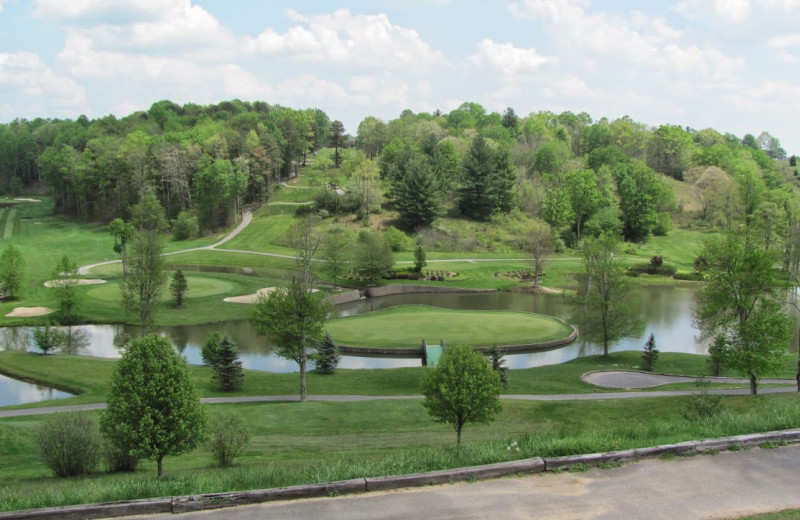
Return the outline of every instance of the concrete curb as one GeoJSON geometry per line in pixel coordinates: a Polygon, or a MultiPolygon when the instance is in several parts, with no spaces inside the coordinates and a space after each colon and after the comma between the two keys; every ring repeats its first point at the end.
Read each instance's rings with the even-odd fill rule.
{"type": "Polygon", "coordinates": [[[416,487],[481,479],[499,478],[505,476],[567,470],[579,464],[586,466],[627,462],[669,454],[688,455],[760,446],[767,443],[800,443],[800,428],[756,434],[750,434],[617,451],[559,457],[532,458],[500,463],[404,475],[362,478],[342,481],[250,491],[173,497],[38,509],[0,513],[0,520],[88,519],[151,514],[178,513],[206,510],[283,500],[314,498],[416,487]]]}

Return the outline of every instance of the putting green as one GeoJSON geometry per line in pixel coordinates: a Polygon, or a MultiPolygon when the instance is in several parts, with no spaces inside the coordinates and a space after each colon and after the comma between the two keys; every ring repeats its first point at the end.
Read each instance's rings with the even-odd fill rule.
{"type": "Polygon", "coordinates": [[[350,346],[386,348],[418,348],[423,338],[429,343],[438,343],[441,338],[449,345],[463,344],[473,346],[512,345],[529,345],[564,339],[573,334],[573,328],[561,320],[547,316],[530,313],[503,311],[477,311],[453,310],[422,306],[401,306],[357,316],[335,319],[327,324],[326,329],[337,343],[350,346]]]}
{"type": "MultiPolygon", "coordinates": [[[[235,293],[239,286],[233,282],[221,279],[201,276],[187,275],[187,287],[186,298],[191,299],[217,295],[235,293]]],[[[114,282],[95,287],[87,291],[87,295],[91,298],[101,301],[119,303],[120,299],[120,293],[119,282],[114,282]]],[[[167,288],[168,290],[169,280],[168,278],[167,288]]],[[[165,291],[165,294],[170,294],[165,291]]]]}

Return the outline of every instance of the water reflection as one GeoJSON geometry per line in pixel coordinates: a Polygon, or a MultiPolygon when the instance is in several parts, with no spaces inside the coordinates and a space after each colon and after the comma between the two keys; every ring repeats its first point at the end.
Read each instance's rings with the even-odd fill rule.
{"type": "Polygon", "coordinates": [[[72,394],[51,388],[37,385],[0,375],[0,406],[7,406],[20,404],[24,404],[62,398],[71,397],[72,394]]]}
{"type": "MultiPolygon", "coordinates": [[[[611,351],[640,350],[650,333],[654,333],[659,350],[666,352],[707,353],[707,346],[696,340],[697,332],[693,325],[691,313],[697,294],[696,287],[639,287],[635,291],[640,303],[641,317],[646,324],[641,335],[614,342],[610,347],[611,351]]],[[[569,322],[577,309],[573,302],[559,295],[534,295],[505,292],[472,294],[459,293],[445,294],[409,294],[362,300],[338,306],[335,311],[342,316],[361,314],[398,305],[414,304],[429,305],[454,309],[487,310],[510,310],[534,312],[555,316],[569,322]]],[[[272,347],[263,337],[259,336],[247,321],[231,321],[213,324],[157,328],[157,332],[170,339],[190,364],[201,364],[201,348],[210,332],[217,331],[228,334],[239,346],[244,368],[276,372],[297,372],[297,365],[274,354],[272,347]]],[[[121,356],[121,347],[129,337],[136,337],[139,331],[137,327],[117,325],[80,326],[86,344],[85,353],[97,357],[115,358],[121,356]]],[[[578,357],[602,353],[602,345],[580,338],[576,342],[561,348],[537,352],[506,355],[510,368],[523,368],[561,363],[578,357]]],[[[348,356],[342,356],[341,368],[393,368],[422,365],[420,359],[348,356]]],[[[0,349],[31,350],[30,328],[0,328],[0,349]]]]}

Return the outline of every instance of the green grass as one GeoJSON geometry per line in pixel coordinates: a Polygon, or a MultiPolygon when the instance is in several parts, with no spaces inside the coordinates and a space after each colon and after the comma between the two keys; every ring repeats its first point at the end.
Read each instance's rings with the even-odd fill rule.
{"type": "Polygon", "coordinates": [[[791,509],[777,512],[773,512],[761,514],[732,518],[728,520],[800,520],[800,509],[791,509]]]}
{"type": "Polygon", "coordinates": [[[572,328],[562,321],[546,316],[529,313],[494,311],[461,311],[421,306],[400,306],[367,314],[332,320],[327,324],[326,329],[337,343],[355,346],[366,346],[388,348],[415,348],[424,338],[431,344],[443,339],[446,344],[462,344],[476,346],[534,344],[564,338],[573,332],[572,328]]]}
{"type": "Polygon", "coordinates": [[[725,397],[726,412],[714,419],[690,422],[681,417],[688,398],[645,399],[601,402],[540,402],[503,401],[503,409],[496,421],[488,425],[466,425],[464,432],[465,445],[460,453],[454,449],[454,434],[450,426],[435,423],[424,413],[420,400],[335,403],[323,402],[216,405],[238,413],[252,430],[252,440],[233,468],[213,468],[205,446],[183,455],[165,458],[165,479],[156,479],[154,463],[145,461],[134,474],[108,475],[100,472],[83,478],[54,479],[39,458],[34,438],[47,417],[35,416],[0,419],[0,483],[1,509],[15,509],[114,500],[229,491],[433,470],[541,456],[554,456],[632,448],[703,438],[800,426],[800,414],[795,396],[725,397]],[[520,450],[511,452],[506,447],[515,440],[520,450]]]}

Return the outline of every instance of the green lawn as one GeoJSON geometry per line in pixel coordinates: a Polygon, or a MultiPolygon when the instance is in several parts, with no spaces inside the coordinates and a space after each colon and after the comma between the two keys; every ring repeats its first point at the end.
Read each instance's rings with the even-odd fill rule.
{"type": "Polygon", "coordinates": [[[413,348],[420,345],[422,338],[429,343],[435,343],[442,339],[449,345],[461,344],[477,346],[533,344],[565,338],[574,330],[564,322],[551,317],[529,313],[496,311],[460,311],[422,306],[401,306],[362,315],[336,319],[328,323],[326,329],[338,344],[387,348],[413,348]]]}

